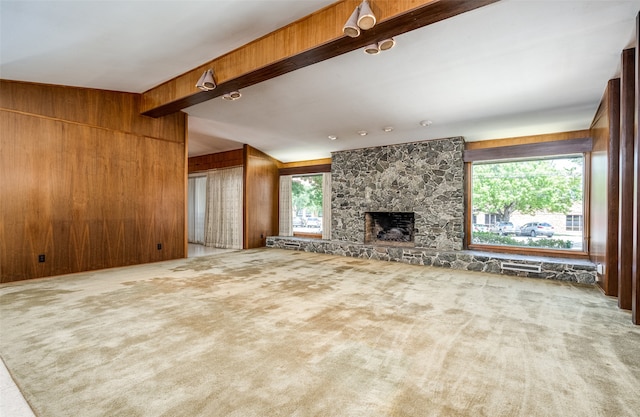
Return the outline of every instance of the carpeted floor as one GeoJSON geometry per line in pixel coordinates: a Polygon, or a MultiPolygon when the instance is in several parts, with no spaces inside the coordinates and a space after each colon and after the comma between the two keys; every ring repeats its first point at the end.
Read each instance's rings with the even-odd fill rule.
{"type": "Polygon", "coordinates": [[[37,416],[528,416],[640,416],[640,328],[632,325],[628,313],[617,309],[615,301],[588,286],[271,249],[245,251],[3,285],[0,289],[1,323],[0,354],[37,416]]]}

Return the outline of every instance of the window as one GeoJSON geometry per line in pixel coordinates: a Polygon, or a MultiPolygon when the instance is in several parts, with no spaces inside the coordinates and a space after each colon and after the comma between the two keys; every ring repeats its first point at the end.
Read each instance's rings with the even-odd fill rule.
{"type": "Polygon", "coordinates": [[[300,175],[292,177],[292,223],[294,235],[299,234],[322,234],[323,204],[323,200],[322,173],[315,175],[300,175]]]}
{"type": "Polygon", "coordinates": [[[583,229],[583,216],[581,215],[567,215],[566,218],[566,230],[569,231],[582,231],[583,229]]]}
{"type": "Polygon", "coordinates": [[[581,213],[583,209],[583,196],[584,158],[581,154],[532,159],[515,159],[509,160],[473,162],[471,166],[471,215],[485,219],[485,225],[472,224],[470,245],[490,245],[578,251],[583,251],[582,215],[568,215],[567,213],[581,213]]]}
{"type": "Polygon", "coordinates": [[[291,236],[330,239],[331,223],[330,215],[331,209],[331,174],[327,172],[297,175],[280,175],[280,197],[279,201],[280,209],[279,219],[280,227],[279,236],[291,236]]]}

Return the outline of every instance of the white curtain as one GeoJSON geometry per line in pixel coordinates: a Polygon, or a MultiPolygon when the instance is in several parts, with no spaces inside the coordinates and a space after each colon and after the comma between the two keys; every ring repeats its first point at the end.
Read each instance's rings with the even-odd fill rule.
{"type": "Polygon", "coordinates": [[[207,175],[207,203],[205,219],[205,246],[224,248],[242,249],[243,223],[243,167],[232,168],[210,171],[207,175]]]}
{"type": "Polygon", "coordinates": [[[287,175],[285,176],[280,176],[279,199],[279,236],[293,236],[292,217],[292,175],[287,175]]]}
{"type": "Polygon", "coordinates": [[[322,231],[322,239],[331,240],[331,173],[323,173],[323,208],[322,231]]]}
{"type": "Polygon", "coordinates": [[[206,176],[199,176],[197,177],[190,177],[188,180],[188,242],[193,243],[204,244],[205,242],[204,236],[205,228],[206,194],[206,188],[207,180],[206,176]]]}

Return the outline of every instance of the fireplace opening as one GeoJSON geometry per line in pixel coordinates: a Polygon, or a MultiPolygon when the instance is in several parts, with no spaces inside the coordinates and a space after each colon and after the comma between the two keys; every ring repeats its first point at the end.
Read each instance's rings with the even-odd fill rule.
{"type": "Polygon", "coordinates": [[[414,246],[414,232],[415,224],[413,212],[365,212],[365,235],[364,244],[375,244],[391,246],[414,246]]]}

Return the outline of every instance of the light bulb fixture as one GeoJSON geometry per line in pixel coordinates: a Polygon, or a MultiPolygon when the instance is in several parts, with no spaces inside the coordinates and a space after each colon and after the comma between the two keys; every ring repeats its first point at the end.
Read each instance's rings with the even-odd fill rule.
{"type": "Polygon", "coordinates": [[[383,128],[383,131],[387,133],[391,132],[395,129],[391,126],[388,126],[383,128]]]}
{"type": "Polygon", "coordinates": [[[360,36],[360,29],[358,26],[357,22],[360,10],[360,6],[358,6],[353,12],[345,24],[343,28],[343,33],[348,36],[354,38],[360,36]]]}
{"type": "Polygon", "coordinates": [[[234,91],[225,94],[221,97],[225,100],[229,101],[233,101],[238,99],[241,98],[242,94],[238,91],[234,91]]]}
{"type": "Polygon", "coordinates": [[[376,24],[377,20],[369,4],[368,0],[363,0],[361,4],[353,11],[343,28],[343,33],[346,35],[354,38],[360,35],[360,30],[367,30],[372,28],[376,24]]]}
{"type": "Polygon", "coordinates": [[[328,138],[329,139],[333,141],[338,139],[339,138],[335,135],[329,135],[328,138]]]}
{"type": "Polygon", "coordinates": [[[421,120],[419,124],[424,127],[427,127],[431,125],[432,123],[432,121],[428,120],[421,120]]]}
{"type": "Polygon", "coordinates": [[[378,44],[373,44],[366,46],[364,49],[364,53],[370,55],[377,55],[380,51],[378,44]]]}
{"type": "Polygon", "coordinates": [[[378,49],[381,51],[385,51],[390,49],[394,47],[396,43],[394,39],[393,38],[389,38],[378,42],[378,49]]]}
{"type": "Polygon", "coordinates": [[[370,7],[368,0],[363,0],[363,1],[359,8],[359,13],[357,23],[358,27],[363,30],[367,30],[372,28],[376,24],[377,20],[370,7]]]}
{"type": "Polygon", "coordinates": [[[360,136],[365,136],[369,133],[368,132],[364,130],[361,130],[357,132],[360,136]]]}
{"type": "Polygon", "coordinates": [[[216,86],[212,69],[207,69],[209,70],[205,71],[198,81],[196,87],[203,91],[208,91],[212,90],[216,88],[216,86]]]}

